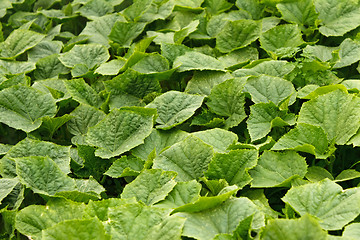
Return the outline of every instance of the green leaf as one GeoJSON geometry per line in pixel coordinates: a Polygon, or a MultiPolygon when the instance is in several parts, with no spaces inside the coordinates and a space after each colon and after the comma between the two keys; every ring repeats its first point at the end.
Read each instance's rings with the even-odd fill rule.
{"type": "Polygon", "coordinates": [[[252,141],[260,139],[266,136],[270,132],[273,127],[282,127],[295,124],[295,115],[291,113],[289,114],[285,111],[281,111],[274,103],[270,102],[271,103],[260,103],[250,106],[250,115],[247,121],[247,126],[252,141]]]}
{"type": "Polygon", "coordinates": [[[134,70],[144,74],[148,74],[162,72],[169,70],[169,64],[165,57],[161,56],[160,54],[154,53],[155,54],[150,54],[144,57],[131,67],[134,70]]]}
{"type": "Polygon", "coordinates": [[[360,192],[359,188],[352,188],[344,190],[337,184],[328,179],[317,182],[291,188],[282,199],[286,203],[290,205],[293,209],[301,215],[309,214],[318,218],[321,227],[326,230],[338,230],[344,227],[348,223],[357,217],[360,212],[359,208],[360,202],[360,192]]]}
{"type": "Polygon", "coordinates": [[[94,72],[102,75],[117,75],[125,64],[125,60],[121,59],[114,59],[100,65],[94,72]]]}
{"type": "Polygon", "coordinates": [[[141,173],[135,180],[130,183],[126,185],[121,195],[122,198],[129,198],[136,197],[137,200],[142,202],[148,205],[152,205],[164,199],[168,194],[172,190],[176,184],[174,180],[176,173],[172,172],[165,172],[159,169],[149,169],[151,170],[146,170],[141,173]]]}
{"type": "Polygon", "coordinates": [[[111,108],[118,108],[122,107],[119,99],[123,96],[127,94],[127,96],[139,98],[143,98],[147,95],[154,92],[160,92],[161,88],[158,80],[155,76],[147,75],[142,74],[131,69],[129,69],[123,73],[124,74],[119,75],[111,80],[104,82],[105,86],[108,91],[111,92],[109,102],[111,108]]]}
{"type": "Polygon", "coordinates": [[[61,222],[49,228],[45,229],[42,233],[41,239],[46,240],[52,240],[71,239],[75,239],[80,237],[84,239],[103,240],[109,240],[112,238],[105,233],[104,225],[96,218],[93,219],[86,219],[82,220],[78,219],[70,220],[61,222]]]}
{"type": "Polygon", "coordinates": [[[353,169],[345,169],[347,170],[343,170],[335,179],[335,182],[339,182],[344,181],[355,179],[360,177],[360,172],[357,171],[353,169]]]}
{"type": "Polygon", "coordinates": [[[1,178],[0,181],[0,205],[2,201],[2,200],[11,193],[11,192],[19,182],[19,180],[15,178],[1,178]]]}
{"type": "Polygon", "coordinates": [[[64,66],[60,61],[58,58],[58,54],[54,54],[43,58],[37,61],[36,65],[36,69],[34,72],[34,76],[36,79],[40,79],[57,78],[59,74],[65,74],[69,72],[69,69],[64,66]]]}
{"type": "Polygon", "coordinates": [[[168,171],[174,171],[178,173],[176,180],[179,181],[189,181],[194,179],[198,179],[204,175],[204,171],[208,168],[208,164],[213,156],[213,151],[212,147],[206,144],[198,138],[194,136],[190,136],[182,141],[173,145],[169,148],[165,150],[158,156],[154,159],[154,164],[153,168],[159,168],[168,171]]]}
{"type": "Polygon", "coordinates": [[[247,171],[255,167],[257,163],[258,153],[256,150],[249,150],[245,149],[243,150],[233,150],[228,153],[224,154],[216,153],[213,158],[209,164],[208,170],[205,172],[205,176],[211,179],[224,179],[231,185],[236,185],[241,188],[248,184],[252,179],[247,171]]]}
{"type": "Polygon", "coordinates": [[[282,78],[263,75],[259,75],[261,76],[249,78],[246,83],[244,87],[244,92],[249,92],[251,96],[254,103],[262,103],[272,102],[278,105],[295,93],[295,89],[292,84],[292,83],[282,78]]]}
{"type": "Polygon", "coordinates": [[[223,28],[216,37],[216,47],[222,52],[227,53],[240,48],[245,47],[256,40],[260,37],[261,25],[259,22],[252,20],[240,20],[236,21],[229,21],[223,28]]]}
{"type": "Polygon", "coordinates": [[[272,150],[280,150],[293,149],[291,150],[306,152],[314,155],[318,158],[327,158],[328,155],[326,154],[329,150],[327,136],[323,129],[319,127],[308,124],[303,123],[299,123],[295,128],[291,130],[286,134],[281,137],[272,148],[272,150]]]}
{"type": "Polygon", "coordinates": [[[225,0],[219,0],[221,1],[215,0],[206,0],[204,3],[204,5],[206,9],[206,11],[213,15],[215,15],[228,10],[234,5],[230,3],[225,0]]]}
{"type": "Polygon", "coordinates": [[[343,237],[347,237],[355,239],[358,239],[359,238],[360,230],[359,232],[360,223],[354,223],[347,225],[344,230],[343,233],[343,237]]]}
{"type": "Polygon", "coordinates": [[[141,145],[135,148],[131,151],[134,155],[143,159],[146,160],[150,153],[155,149],[156,149],[156,154],[158,155],[161,151],[167,147],[169,147],[176,143],[177,143],[183,140],[189,136],[190,135],[186,132],[179,130],[176,129],[164,131],[164,130],[153,129],[152,133],[144,140],[144,144],[141,145]]]}
{"type": "Polygon", "coordinates": [[[86,216],[84,204],[76,203],[66,199],[62,198],[53,198],[47,202],[46,206],[42,205],[31,205],[24,208],[17,213],[15,222],[17,230],[21,233],[34,239],[41,239],[42,231],[55,225],[66,220],[81,219],[86,216]]]}
{"type": "Polygon", "coordinates": [[[42,122],[41,118],[46,116],[53,117],[55,116],[57,110],[54,99],[48,94],[39,91],[33,88],[25,86],[14,86],[0,91],[0,122],[4,123],[11,127],[22,130],[26,132],[30,132],[40,127],[42,122]]]}
{"type": "Polygon", "coordinates": [[[156,122],[161,125],[155,126],[159,129],[163,129],[165,130],[170,129],[182,123],[191,117],[195,112],[202,104],[204,97],[185,93],[176,91],[169,91],[155,98],[156,99],[145,107],[150,108],[156,108],[158,115],[156,122]]]}
{"type": "Polygon", "coordinates": [[[191,134],[199,138],[207,144],[211,145],[214,149],[215,152],[219,152],[222,153],[227,152],[228,147],[233,144],[237,142],[238,138],[238,137],[235,133],[225,130],[217,128],[213,128],[208,130],[195,132],[191,134]]]}
{"type": "Polygon", "coordinates": [[[81,33],[81,35],[89,36],[89,38],[88,42],[91,43],[97,43],[105,46],[108,47],[110,46],[109,41],[109,37],[108,37],[111,32],[111,30],[116,21],[125,21],[125,19],[122,15],[114,14],[110,14],[103,16],[87,22],[85,27],[81,33]]]}
{"type": "Polygon", "coordinates": [[[210,70],[221,71],[225,71],[225,67],[222,62],[213,57],[197,52],[186,52],[185,54],[178,57],[174,60],[174,68],[178,68],[178,72],[182,72],[194,70],[210,70]]]}
{"type": "Polygon", "coordinates": [[[307,214],[298,219],[278,219],[270,220],[264,231],[263,240],[289,240],[308,239],[312,239],[327,240],[328,238],[327,232],[323,230],[316,219],[310,215],[307,214]]]}
{"type": "Polygon", "coordinates": [[[242,91],[243,87],[245,83],[244,79],[238,78],[227,80],[213,87],[209,96],[207,104],[211,110],[218,115],[228,117],[225,122],[225,128],[228,129],[236,126],[242,122],[246,118],[246,114],[244,109],[245,99],[245,95],[242,91]]]}
{"type": "Polygon", "coordinates": [[[232,51],[229,53],[220,57],[219,56],[219,60],[223,62],[228,69],[235,69],[251,61],[258,60],[258,56],[259,56],[258,50],[250,46],[232,51]]]}
{"type": "Polygon", "coordinates": [[[292,71],[294,70],[295,66],[293,63],[285,61],[278,61],[274,60],[266,61],[259,60],[252,63],[252,64],[248,65],[241,69],[234,71],[233,74],[236,77],[257,76],[263,74],[271,76],[283,78],[284,77],[292,71]]]}
{"type": "Polygon", "coordinates": [[[262,17],[265,7],[266,6],[259,1],[257,0],[237,0],[235,4],[240,9],[242,9],[250,13],[251,14],[253,19],[259,19],[262,17]]]}
{"type": "Polygon", "coordinates": [[[167,195],[165,199],[155,204],[154,206],[164,208],[170,208],[175,209],[181,206],[194,202],[200,197],[201,186],[200,182],[199,184],[196,180],[190,180],[192,181],[184,182],[178,182],[168,195],[167,195]]]}
{"type": "Polygon", "coordinates": [[[84,81],[85,80],[81,78],[79,79],[75,79],[64,81],[64,83],[68,91],[74,100],[78,101],[80,103],[92,106],[98,108],[102,105],[102,100],[96,91],[84,81]]]}
{"type": "Polygon", "coordinates": [[[42,119],[43,121],[41,126],[39,130],[40,132],[45,131],[48,133],[51,139],[57,130],[71,119],[74,118],[66,113],[64,116],[51,118],[47,116],[42,119]]]}
{"type": "Polygon", "coordinates": [[[282,2],[280,3],[276,5],[276,6],[281,13],[282,14],[282,18],[287,21],[292,23],[310,26],[314,26],[316,22],[318,15],[316,11],[315,10],[315,6],[313,2],[313,0],[300,0],[302,1],[282,2]]]}
{"type": "Polygon", "coordinates": [[[88,18],[89,19],[95,19],[99,17],[103,16],[109,13],[113,12],[113,7],[108,1],[102,0],[90,0],[80,8],[77,12],[78,12],[83,16],[88,18]]]}
{"type": "Polygon", "coordinates": [[[197,30],[199,24],[199,20],[195,20],[191,22],[186,26],[184,27],[180,30],[176,32],[175,31],[174,38],[174,43],[177,44],[181,44],[186,37],[197,30]]]}
{"type": "Polygon", "coordinates": [[[325,62],[330,60],[334,57],[332,55],[333,51],[337,50],[339,48],[335,47],[330,47],[321,45],[317,45],[311,46],[313,45],[308,45],[303,49],[303,53],[302,55],[308,58],[323,61],[321,62],[325,62]]]}
{"type": "Polygon", "coordinates": [[[85,135],[87,132],[89,128],[94,126],[104,118],[105,118],[106,114],[103,112],[91,106],[83,104],[80,104],[75,110],[70,113],[71,114],[69,115],[74,117],[68,121],[67,126],[70,133],[78,137],[75,138],[74,136],[73,140],[77,139],[76,141],[79,143],[83,143],[85,139],[82,139],[83,141],[80,139],[85,137],[85,135]]]}
{"type": "Polygon", "coordinates": [[[18,158],[36,156],[48,157],[52,159],[61,170],[62,172],[66,174],[70,173],[70,146],[65,146],[57,145],[51,142],[35,140],[29,138],[25,138],[25,139],[19,142],[14,146],[10,149],[6,155],[6,157],[11,158],[18,158]]]}
{"type": "Polygon", "coordinates": [[[161,55],[167,58],[170,63],[173,63],[175,59],[179,56],[184,55],[186,52],[191,51],[192,51],[192,49],[185,46],[186,45],[174,44],[169,44],[164,42],[162,43],[161,44],[161,55]]]}
{"type": "Polygon", "coordinates": [[[141,170],[145,167],[144,166],[145,161],[141,159],[136,157],[131,157],[123,156],[119,159],[115,160],[115,161],[111,166],[104,174],[109,176],[113,178],[116,178],[130,176],[135,176],[135,177],[139,175],[141,170]]]}
{"type": "Polygon", "coordinates": [[[334,177],[325,169],[321,167],[317,166],[312,166],[310,167],[309,167],[305,176],[309,181],[313,182],[317,182],[327,178],[331,180],[334,180],[334,177]]]}
{"type": "Polygon", "coordinates": [[[8,59],[12,59],[16,57],[35,46],[45,37],[45,35],[32,31],[20,29],[18,29],[11,32],[11,33],[5,41],[0,44],[0,53],[1,51],[0,57],[8,59]]]}
{"type": "Polygon", "coordinates": [[[301,32],[297,25],[293,24],[285,24],[283,25],[279,25],[267,31],[260,36],[260,41],[261,47],[271,54],[276,56],[281,57],[287,56],[288,52],[297,51],[296,48],[304,43],[301,32]]]}
{"type": "Polygon", "coordinates": [[[153,125],[154,111],[150,109],[138,108],[132,108],[114,109],[101,121],[95,126],[90,128],[87,135],[86,140],[89,144],[99,148],[95,151],[95,155],[104,158],[109,158],[117,156],[141,144],[146,137],[150,135],[153,125]]]}
{"type": "Polygon", "coordinates": [[[199,197],[196,201],[188,203],[179,207],[175,208],[172,213],[179,212],[189,212],[187,213],[200,212],[205,211],[205,210],[214,208],[214,207],[218,206],[227,200],[232,196],[236,194],[236,193],[239,189],[237,186],[233,185],[234,186],[229,186],[222,189],[218,194],[219,195],[213,196],[199,197]]]}
{"type": "Polygon", "coordinates": [[[16,61],[11,61],[1,60],[0,58],[0,74],[9,74],[13,75],[23,73],[28,73],[34,70],[36,67],[34,62],[16,61]]]}
{"type": "Polygon", "coordinates": [[[141,33],[144,29],[146,25],[146,23],[133,22],[125,22],[117,21],[113,26],[111,32],[109,36],[109,39],[116,43],[118,43],[121,47],[128,48],[132,42],[137,36],[141,34],[141,33]]]}
{"type": "Polygon", "coordinates": [[[183,232],[183,236],[191,237],[196,239],[205,240],[210,240],[214,238],[217,234],[226,233],[231,234],[236,228],[241,221],[254,214],[257,214],[256,219],[253,220],[252,227],[255,228],[259,227],[263,225],[263,221],[257,208],[249,199],[245,198],[234,198],[228,200],[222,204],[212,209],[207,210],[202,212],[190,213],[178,213],[174,215],[184,217],[186,218],[186,220],[183,232]],[[206,231],[199,231],[199,229],[206,229],[206,231]]]}
{"type": "Polygon", "coordinates": [[[118,207],[110,208],[108,221],[109,229],[111,229],[111,235],[116,236],[122,239],[156,240],[175,239],[180,239],[182,228],[183,228],[185,219],[174,216],[168,216],[169,212],[168,209],[163,209],[151,207],[137,203],[135,204],[125,204],[118,207]]]}
{"type": "Polygon", "coordinates": [[[64,53],[59,56],[59,59],[66,67],[73,68],[78,64],[80,63],[90,69],[107,61],[110,57],[108,50],[105,46],[98,44],[86,44],[82,45],[76,45],[68,52],[64,53]]]}
{"type": "Polygon", "coordinates": [[[333,67],[334,68],[340,68],[348,66],[360,60],[359,53],[360,55],[360,44],[358,41],[354,41],[348,38],[347,38],[340,44],[339,49],[339,58],[340,58],[338,62],[337,61],[333,67]]]}
{"type": "Polygon", "coordinates": [[[140,0],[134,0],[131,5],[124,10],[123,13],[126,18],[129,19],[129,22],[137,22],[136,20],[149,8],[152,3],[152,0],[144,0],[146,1],[140,0]]]}
{"type": "Polygon", "coordinates": [[[196,94],[208,96],[210,94],[213,87],[223,82],[228,79],[230,79],[233,77],[228,72],[224,72],[204,71],[196,71],[193,76],[191,80],[189,81],[185,90],[185,92],[192,94],[196,94]]]}
{"type": "Polygon", "coordinates": [[[334,142],[341,145],[346,143],[357,131],[360,126],[360,123],[356,120],[360,118],[360,114],[357,110],[360,106],[360,99],[344,92],[340,90],[336,90],[326,94],[322,95],[303,104],[299,114],[298,122],[311,124],[323,128],[328,137],[328,141],[336,141],[334,142]]]}
{"type": "Polygon", "coordinates": [[[48,157],[32,156],[31,157],[15,158],[16,166],[16,172],[19,178],[20,182],[24,184],[31,189],[36,193],[48,195],[53,195],[58,192],[63,191],[70,191],[75,189],[75,184],[74,180],[69,177],[63,172],[60,169],[53,160],[48,157]],[[50,174],[51,178],[48,177],[50,174]]]}
{"type": "Polygon", "coordinates": [[[28,60],[32,62],[36,62],[43,58],[47,57],[54,54],[59,54],[61,51],[63,47],[63,43],[60,41],[49,41],[44,39],[34,47],[27,52],[28,58],[28,60]]]}
{"type": "Polygon", "coordinates": [[[358,1],[346,0],[342,1],[330,0],[316,0],[314,1],[316,9],[319,13],[319,20],[321,21],[321,25],[319,29],[320,33],[326,36],[340,36],[354,29],[360,25],[359,21],[360,19],[360,9],[358,1]]]}
{"type": "Polygon", "coordinates": [[[307,171],[307,165],[305,159],[298,154],[292,151],[281,153],[278,152],[264,151],[265,152],[261,155],[255,168],[249,171],[252,178],[251,187],[269,187],[288,186],[293,178],[299,177],[302,178],[304,177],[307,171]]]}
{"type": "MultiPolygon", "coordinates": [[[[152,3],[141,16],[136,17],[136,21],[137,19],[142,22],[152,22],[159,19],[164,20],[169,17],[172,12],[175,5],[175,1],[173,0],[159,0],[152,3]]],[[[142,3],[143,5],[143,1],[139,1],[141,5],[142,3]]]]}

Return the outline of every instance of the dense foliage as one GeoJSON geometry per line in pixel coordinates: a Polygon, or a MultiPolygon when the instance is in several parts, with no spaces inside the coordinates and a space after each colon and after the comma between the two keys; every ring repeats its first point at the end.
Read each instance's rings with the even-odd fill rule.
{"type": "Polygon", "coordinates": [[[242,239],[290,240],[297,239],[334,239],[353,240],[360,239],[360,80],[360,4],[357,0],[75,0],[1,0],[0,6],[0,236],[4,239],[62,240],[67,239],[89,240],[118,239],[150,240],[169,239],[229,240],[242,239]]]}

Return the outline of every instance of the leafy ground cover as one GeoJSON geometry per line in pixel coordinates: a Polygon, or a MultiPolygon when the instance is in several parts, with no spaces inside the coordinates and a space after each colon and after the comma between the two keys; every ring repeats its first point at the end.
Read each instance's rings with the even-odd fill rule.
{"type": "Polygon", "coordinates": [[[172,239],[226,240],[245,239],[286,240],[305,239],[360,240],[360,80],[360,4],[358,0],[51,0],[1,0],[0,6],[0,235],[2,239],[62,240],[67,239],[89,240],[124,239],[149,240],[172,239]]]}

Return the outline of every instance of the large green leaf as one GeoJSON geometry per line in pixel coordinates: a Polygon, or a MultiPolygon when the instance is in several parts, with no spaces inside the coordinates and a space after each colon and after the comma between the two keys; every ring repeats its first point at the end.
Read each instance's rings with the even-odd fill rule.
{"type": "Polygon", "coordinates": [[[163,201],[158,202],[158,203],[154,205],[158,207],[170,208],[175,209],[184,205],[194,202],[199,199],[200,195],[201,188],[201,184],[196,181],[197,180],[190,180],[192,181],[184,182],[178,182],[172,190],[166,197],[163,201]]]}
{"type": "Polygon", "coordinates": [[[178,67],[178,71],[182,72],[186,71],[197,70],[210,70],[221,71],[225,71],[225,67],[223,63],[217,59],[211,56],[198,52],[186,52],[185,54],[177,57],[174,61],[174,67],[178,67]]]}
{"type": "Polygon", "coordinates": [[[90,128],[87,135],[86,140],[89,144],[98,148],[95,153],[98,156],[104,158],[109,158],[117,156],[141,144],[144,140],[151,132],[153,124],[153,120],[155,112],[151,109],[137,108],[124,108],[120,109],[114,109],[101,121],[96,125],[90,128]]]}
{"type": "Polygon", "coordinates": [[[248,79],[244,87],[244,92],[249,92],[251,96],[254,103],[259,103],[263,102],[265,103],[270,101],[278,105],[293,94],[295,93],[295,89],[292,84],[292,83],[286,80],[281,78],[268,76],[264,75],[259,76],[248,79]]]}
{"type": "Polygon", "coordinates": [[[260,2],[261,1],[255,0],[236,0],[236,3],[235,3],[238,8],[246,11],[250,13],[253,19],[260,19],[265,9],[265,5],[260,2]]]}
{"type": "Polygon", "coordinates": [[[228,153],[224,154],[216,153],[213,158],[209,164],[208,170],[205,172],[205,176],[211,179],[224,179],[231,185],[235,184],[241,188],[248,184],[252,179],[249,174],[248,171],[256,166],[257,162],[258,154],[257,150],[252,150],[245,149],[241,150],[233,150],[228,153]]]}
{"type": "Polygon", "coordinates": [[[74,117],[68,121],[67,125],[68,129],[71,134],[75,135],[72,140],[74,142],[81,143],[85,143],[84,141],[85,135],[90,127],[94,126],[106,116],[106,114],[100,110],[97,109],[91,106],[83,104],[80,104],[75,110],[71,112],[70,116],[74,117]]]}
{"type": "Polygon", "coordinates": [[[95,19],[99,17],[103,16],[109,13],[113,12],[113,7],[108,1],[104,0],[90,0],[79,9],[78,11],[81,15],[90,19],[95,19]]]}
{"type": "Polygon", "coordinates": [[[230,79],[213,87],[209,96],[207,104],[212,111],[219,115],[228,117],[225,122],[225,128],[229,129],[229,128],[237,126],[240,122],[246,118],[246,115],[244,107],[245,103],[245,95],[242,91],[243,87],[245,83],[244,79],[238,78],[230,79]]]}
{"type": "Polygon", "coordinates": [[[360,19],[360,7],[358,1],[348,0],[336,1],[338,0],[316,0],[314,1],[316,9],[319,13],[319,20],[321,20],[321,25],[319,29],[320,33],[326,36],[340,36],[356,28],[360,25],[359,21],[360,19]]]}
{"type": "Polygon", "coordinates": [[[326,232],[322,229],[317,220],[309,215],[305,215],[298,219],[275,219],[270,221],[264,230],[264,234],[263,239],[266,240],[291,240],[306,239],[310,239],[327,240],[328,236],[326,232]]]}
{"type": "Polygon", "coordinates": [[[289,22],[310,26],[314,26],[317,19],[318,15],[315,10],[315,6],[313,2],[313,0],[298,0],[300,1],[282,2],[276,5],[276,6],[279,10],[281,12],[282,16],[283,19],[289,22]]]}
{"type": "Polygon", "coordinates": [[[196,94],[205,95],[207,96],[210,95],[212,88],[228,79],[230,79],[233,77],[228,72],[224,72],[204,71],[196,71],[193,76],[191,80],[188,83],[186,87],[185,92],[192,94],[196,94]]]}
{"type": "Polygon", "coordinates": [[[18,158],[35,156],[39,156],[48,157],[52,159],[62,171],[66,174],[70,173],[70,146],[63,146],[55,144],[51,142],[42,141],[30,139],[31,138],[26,138],[18,143],[10,149],[6,155],[6,157],[11,158],[18,158]]]}
{"type": "Polygon", "coordinates": [[[281,111],[274,103],[270,102],[271,103],[260,103],[250,106],[250,110],[251,112],[249,117],[247,121],[249,133],[252,140],[253,141],[260,139],[266,136],[270,132],[273,127],[281,127],[295,124],[295,114],[287,114],[286,111],[281,111]]]}
{"type": "Polygon", "coordinates": [[[164,172],[159,169],[149,169],[151,170],[146,170],[141,173],[134,181],[126,185],[121,195],[122,198],[129,198],[136,197],[137,201],[141,201],[148,205],[152,205],[164,199],[168,194],[174,187],[177,183],[173,180],[176,176],[176,173],[172,172],[164,172]]]}
{"type": "Polygon", "coordinates": [[[41,240],[52,240],[73,239],[79,239],[79,238],[83,239],[104,240],[109,240],[112,238],[105,233],[104,225],[96,218],[92,219],[86,219],[82,220],[78,219],[64,221],[46,229],[42,233],[41,240]]]}
{"type": "Polygon", "coordinates": [[[22,209],[16,216],[16,222],[15,222],[17,230],[21,233],[36,240],[41,239],[42,231],[55,225],[63,221],[75,219],[79,219],[86,218],[85,205],[60,198],[54,198],[49,200],[46,205],[31,205],[22,209]]]}
{"type": "Polygon", "coordinates": [[[111,31],[112,27],[115,23],[117,21],[126,20],[121,15],[115,14],[109,14],[102,17],[96,18],[95,20],[87,22],[85,27],[81,33],[81,35],[89,36],[89,40],[87,40],[91,43],[96,43],[101,44],[107,47],[109,47],[109,37],[108,37],[111,31]]]}
{"type": "Polygon", "coordinates": [[[76,45],[68,52],[64,53],[59,56],[59,59],[66,67],[73,68],[78,64],[82,64],[84,65],[89,69],[93,68],[94,66],[99,65],[107,61],[110,57],[108,50],[105,46],[98,44],[87,44],[83,45],[76,45]]]}
{"type": "Polygon", "coordinates": [[[213,128],[208,130],[195,132],[191,134],[199,138],[206,143],[212,146],[213,147],[215,152],[226,152],[229,146],[233,144],[238,141],[238,136],[234,133],[233,132],[217,128],[213,128]]]}
{"type": "Polygon", "coordinates": [[[163,149],[183,140],[190,135],[186,132],[179,130],[176,129],[164,131],[164,130],[153,129],[152,133],[144,140],[144,144],[141,145],[133,149],[132,150],[131,152],[135,155],[141,158],[146,160],[150,153],[155,149],[156,149],[156,154],[159,154],[163,149]]]}
{"type": "Polygon", "coordinates": [[[0,44],[0,57],[5,58],[14,58],[16,57],[35,46],[45,37],[45,35],[32,31],[22,29],[18,29],[13,31],[12,31],[10,35],[8,37],[4,42],[0,44]]]}
{"type": "Polygon", "coordinates": [[[145,161],[141,159],[136,157],[132,157],[122,156],[122,157],[116,160],[111,166],[104,174],[109,176],[113,178],[125,177],[130,176],[138,176],[140,173],[142,169],[143,171],[145,161]]]}
{"type": "Polygon", "coordinates": [[[271,75],[269,76],[279,77],[283,78],[293,70],[294,70],[295,66],[293,63],[285,61],[275,61],[277,60],[263,61],[259,60],[259,61],[252,62],[254,63],[248,65],[241,69],[234,71],[233,75],[236,77],[254,76],[258,76],[262,74],[271,75]]]}
{"type": "Polygon", "coordinates": [[[318,158],[327,158],[328,144],[327,136],[322,128],[308,124],[303,123],[299,123],[295,128],[291,130],[286,134],[281,137],[272,148],[272,150],[281,150],[290,149],[298,151],[306,152],[314,155],[318,158]]]}
{"type": "Polygon", "coordinates": [[[16,166],[16,171],[20,181],[35,192],[47,195],[55,195],[55,193],[63,191],[69,191],[74,190],[76,186],[75,181],[62,172],[53,160],[47,157],[31,156],[32,157],[15,158],[16,166]],[[48,178],[50,174],[51,178],[48,178]]]}
{"type": "Polygon", "coordinates": [[[202,104],[204,97],[185,93],[176,91],[169,91],[154,99],[155,100],[146,106],[149,108],[153,108],[157,109],[158,117],[155,121],[160,124],[156,128],[166,130],[174,127],[182,123],[192,116],[195,112],[202,104]]]}
{"type": "Polygon", "coordinates": [[[339,61],[332,67],[335,68],[340,68],[348,66],[360,60],[359,53],[360,55],[360,44],[358,41],[354,41],[348,38],[347,38],[340,44],[339,49],[339,61]]]}
{"type": "Polygon", "coordinates": [[[84,79],[79,78],[81,79],[74,79],[66,81],[64,81],[64,83],[68,91],[74,100],[78,101],[80,103],[92,106],[99,108],[102,104],[102,100],[96,91],[84,81],[84,79]]]}
{"type": "Polygon", "coordinates": [[[113,26],[110,34],[109,35],[109,39],[117,43],[122,47],[130,47],[130,45],[135,38],[143,31],[146,25],[146,23],[134,22],[125,22],[117,21],[113,26]]]}
{"type": "Polygon", "coordinates": [[[282,25],[279,25],[267,31],[260,36],[260,41],[261,47],[271,54],[280,57],[292,56],[292,54],[297,52],[297,47],[304,43],[301,32],[297,25],[293,24],[286,24],[282,25]]]}
{"type": "Polygon", "coordinates": [[[55,102],[51,95],[41,92],[31,87],[23,86],[14,86],[0,91],[0,121],[6,124],[11,127],[22,130],[26,132],[30,132],[40,127],[42,122],[41,118],[46,116],[53,117],[55,116],[57,110],[55,102]]]}
{"type": "Polygon", "coordinates": [[[118,207],[109,208],[109,217],[106,223],[109,227],[109,232],[114,238],[123,239],[155,240],[176,239],[180,239],[181,232],[184,224],[185,219],[174,216],[168,216],[169,212],[168,209],[163,209],[151,207],[138,203],[134,204],[125,204],[118,207]]]}
{"type": "Polygon", "coordinates": [[[318,218],[320,222],[321,227],[327,230],[337,230],[343,228],[348,223],[357,217],[360,212],[360,188],[352,188],[343,190],[341,186],[327,179],[317,182],[291,188],[282,199],[283,201],[287,203],[297,212],[301,215],[310,214],[318,218]]]}
{"type": "Polygon", "coordinates": [[[7,195],[11,193],[11,192],[19,182],[20,181],[16,178],[1,178],[0,181],[0,205],[1,203],[1,202],[7,195]]]}
{"type": "Polygon", "coordinates": [[[357,110],[360,106],[360,99],[352,95],[346,93],[340,90],[336,90],[326,94],[322,95],[303,104],[299,114],[298,122],[311,124],[323,128],[327,136],[329,141],[334,141],[338,144],[345,144],[357,131],[360,126],[360,122],[358,120],[360,117],[360,112],[357,110]]]}
{"type": "Polygon", "coordinates": [[[267,187],[288,186],[293,178],[299,177],[302,178],[304,177],[307,171],[307,165],[305,159],[298,154],[292,151],[281,153],[277,152],[265,151],[260,157],[256,166],[256,167],[250,170],[250,174],[253,179],[251,183],[251,187],[267,187]]]}
{"type": "Polygon", "coordinates": [[[201,240],[210,240],[214,238],[217,234],[226,233],[230,234],[234,231],[241,221],[250,216],[255,214],[255,218],[257,218],[253,220],[252,227],[257,228],[261,227],[264,223],[261,214],[257,208],[249,199],[245,198],[234,198],[228,200],[222,204],[212,209],[207,210],[202,212],[190,213],[178,213],[174,215],[178,216],[185,217],[186,221],[182,235],[185,236],[190,237],[201,240]],[[203,231],[199,231],[199,229],[207,229],[203,231]]]}
{"type": "Polygon", "coordinates": [[[69,72],[69,69],[64,66],[60,61],[58,58],[58,54],[54,54],[43,58],[37,61],[36,65],[36,69],[34,72],[34,76],[36,79],[40,79],[57,78],[59,74],[65,74],[69,72]]]}
{"type": "Polygon", "coordinates": [[[216,37],[216,47],[222,52],[229,52],[234,50],[240,48],[244,47],[250,44],[256,40],[260,37],[261,29],[261,23],[253,20],[240,20],[236,21],[229,21],[222,29],[216,37]]]}
{"type": "Polygon", "coordinates": [[[213,151],[212,147],[206,144],[198,138],[194,136],[190,136],[182,141],[173,145],[169,148],[165,150],[158,156],[154,159],[154,168],[158,168],[169,171],[174,171],[178,173],[176,180],[179,181],[187,181],[195,179],[199,179],[200,177],[204,176],[204,172],[208,167],[209,162],[213,156],[213,151]]]}

